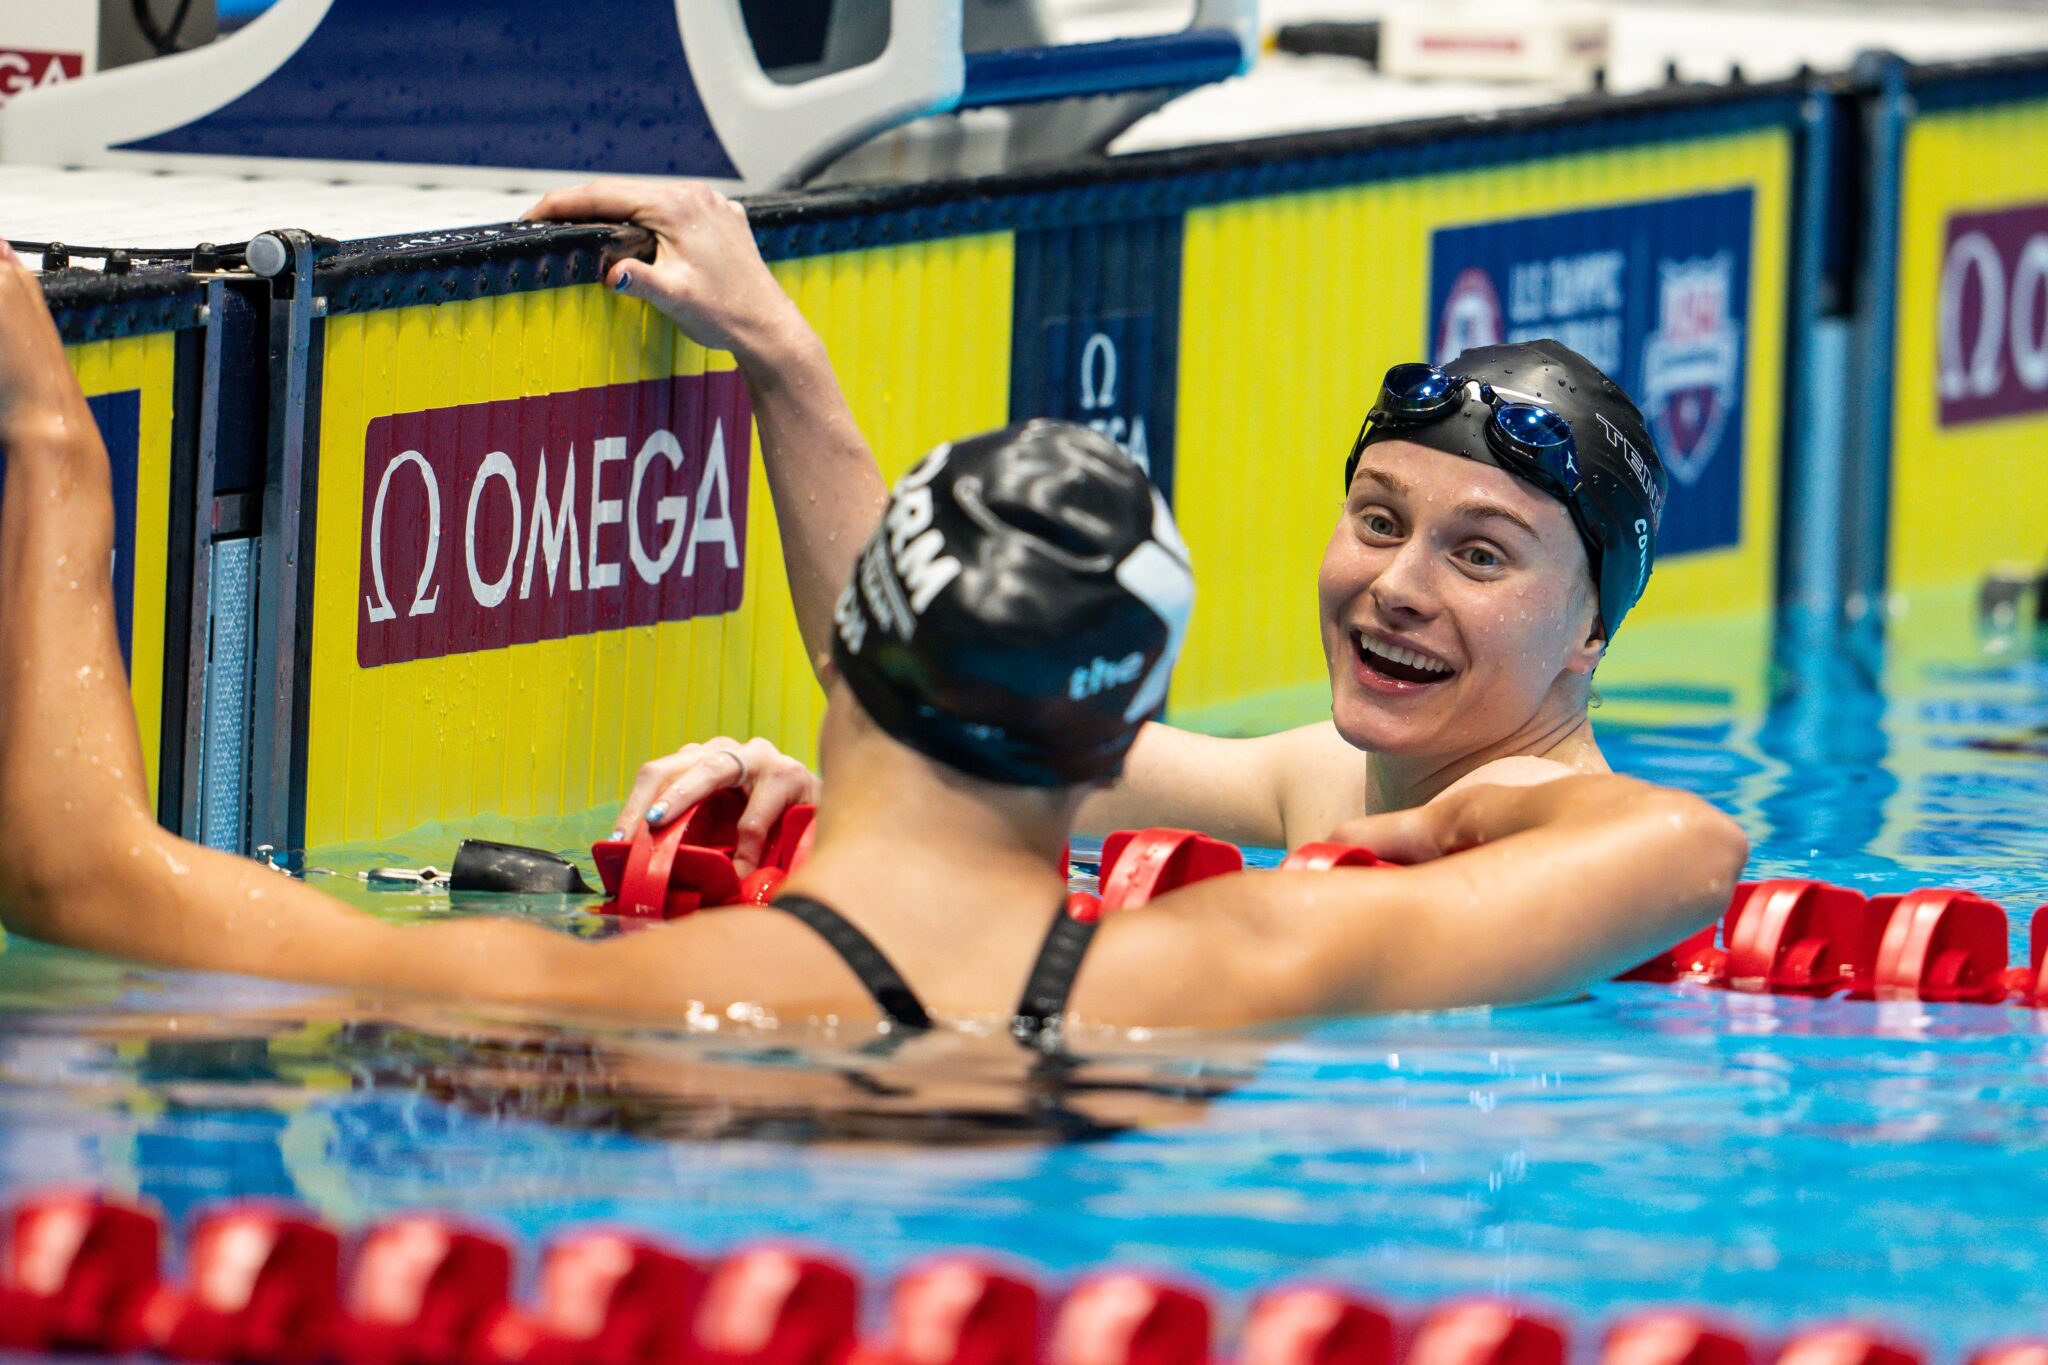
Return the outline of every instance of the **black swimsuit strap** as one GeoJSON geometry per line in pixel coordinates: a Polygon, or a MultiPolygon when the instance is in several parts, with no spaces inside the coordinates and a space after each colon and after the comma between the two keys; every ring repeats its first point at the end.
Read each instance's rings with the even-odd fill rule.
{"type": "MultiPolygon", "coordinates": [[[[841,956],[889,1021],[904,1028],[929,1029],[933,1022],[918,996],[878,947],[842,914],[819,900],[798,894],[785,894],[771,903],[807,924],[841,956]]],[[[1011,1026],[1018,1041],[1040,1046],[1057,1039],[1058,1023],[1066,1011],[1076,977],[1097,928],[1094,922],[1075,919],[1062,906],[1055,915],[1035,960],[1011,1026]]]]}
{"type": "Polygon", "coordinates": [[[1096,922],[1076,919],[1062,906],[1055,915],[1033,966],[1012,1022],[1012,1033],[1022,1043],[1041,1045],[1057,1039],[1058,1023],[1064,1014],[1081,964],[1097,928],[1096,922]]]}
{"type": "Polygon", "coordinates": [[[880,949],[859,929],[836,910],[813,898],[797,894],[785,894],[772,902],[773,906],[787,911],[813,929],[842,959],[866,988],[885,1017],[892,1023],[904,1028],[929,1029],[933,1023],[921,1001],[880,949]]]}

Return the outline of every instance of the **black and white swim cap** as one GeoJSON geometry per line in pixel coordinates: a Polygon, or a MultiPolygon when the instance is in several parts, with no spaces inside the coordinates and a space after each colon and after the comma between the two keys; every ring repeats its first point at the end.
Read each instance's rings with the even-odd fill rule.
{"type": "Polygon", "coordinates": [[[1164,500],[1129,455],[1108,438],[1076,424],[1039,420],[940,446],[903,477],[839,601],[835,615],[834,663],[866,711],[885,732],[927,756],[978,778],[1015,785],[1054,786],[1113,777],[1143,722],[1162,705],[1194,595],[1188,556],[1164,500]]]}

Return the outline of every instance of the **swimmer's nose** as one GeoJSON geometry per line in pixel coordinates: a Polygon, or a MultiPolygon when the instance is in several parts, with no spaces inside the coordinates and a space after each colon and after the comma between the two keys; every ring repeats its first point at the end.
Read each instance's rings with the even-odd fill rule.
{"type": "Polygon", "coordinates": [[[1429,557],[1427,548],[1418,536],[1404,543],[1368,587],[1368,594],[1384,617],[1391,621],[1411,622],[1430,619],[1436,612],[1436,597],[1429,570],[1429,557]]]}

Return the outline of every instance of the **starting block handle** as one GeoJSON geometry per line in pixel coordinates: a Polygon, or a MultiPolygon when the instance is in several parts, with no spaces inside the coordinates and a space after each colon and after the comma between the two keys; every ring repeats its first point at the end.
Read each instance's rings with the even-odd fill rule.
{"type": "Polygon", "coordinates": [[[1249,57],[1238,32],[1222,27],[1204,27],[1171,34],[1052,46],[1000,49],[966,54],[959,109],[971,109],[1162,89],[1185,89],[1238,76],[1246,67],[1249,57]]]}

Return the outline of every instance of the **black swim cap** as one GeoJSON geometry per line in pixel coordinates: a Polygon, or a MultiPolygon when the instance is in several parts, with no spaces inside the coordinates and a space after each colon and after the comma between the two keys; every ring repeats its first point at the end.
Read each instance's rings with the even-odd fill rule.
{"type": "Polygon", "coordinates": [[[1143,722],[1162,704],[1193,601],[1187,552],[1163,500],[1130,456],[1106,437],[1073,423],[1039,420],[938,447],[901,479],[836,608],[833,662],[866,711],[885,732],[927,756],[981,779],[1016,785],[1055,786],[1113,777],[1143,722]]]}
{"type": "MultiPolygon", "coordinates": [[[[1610,642],[1623,617],[1640,599],[1652,568],[1657,532],[1668,491],[1668,478],[1641,412],[1620,387],[1587,359],[1552,339],[1471,348],[1439,368],[1481,382],[1513,400],[1528,399],[1563,416],[1571,427],[1582,481],[1577,497],[1566,502],[1585,547],[1598,593],[1603,630],[1610,642]]],[[[1494,453],[1484,434],[1491,411],[1485,403],[1468,400],[1434,423],[1414,426],[1374,425],[1363,444],[1393,439],[1408,440],[1518,473],[1494,453]]]]}

